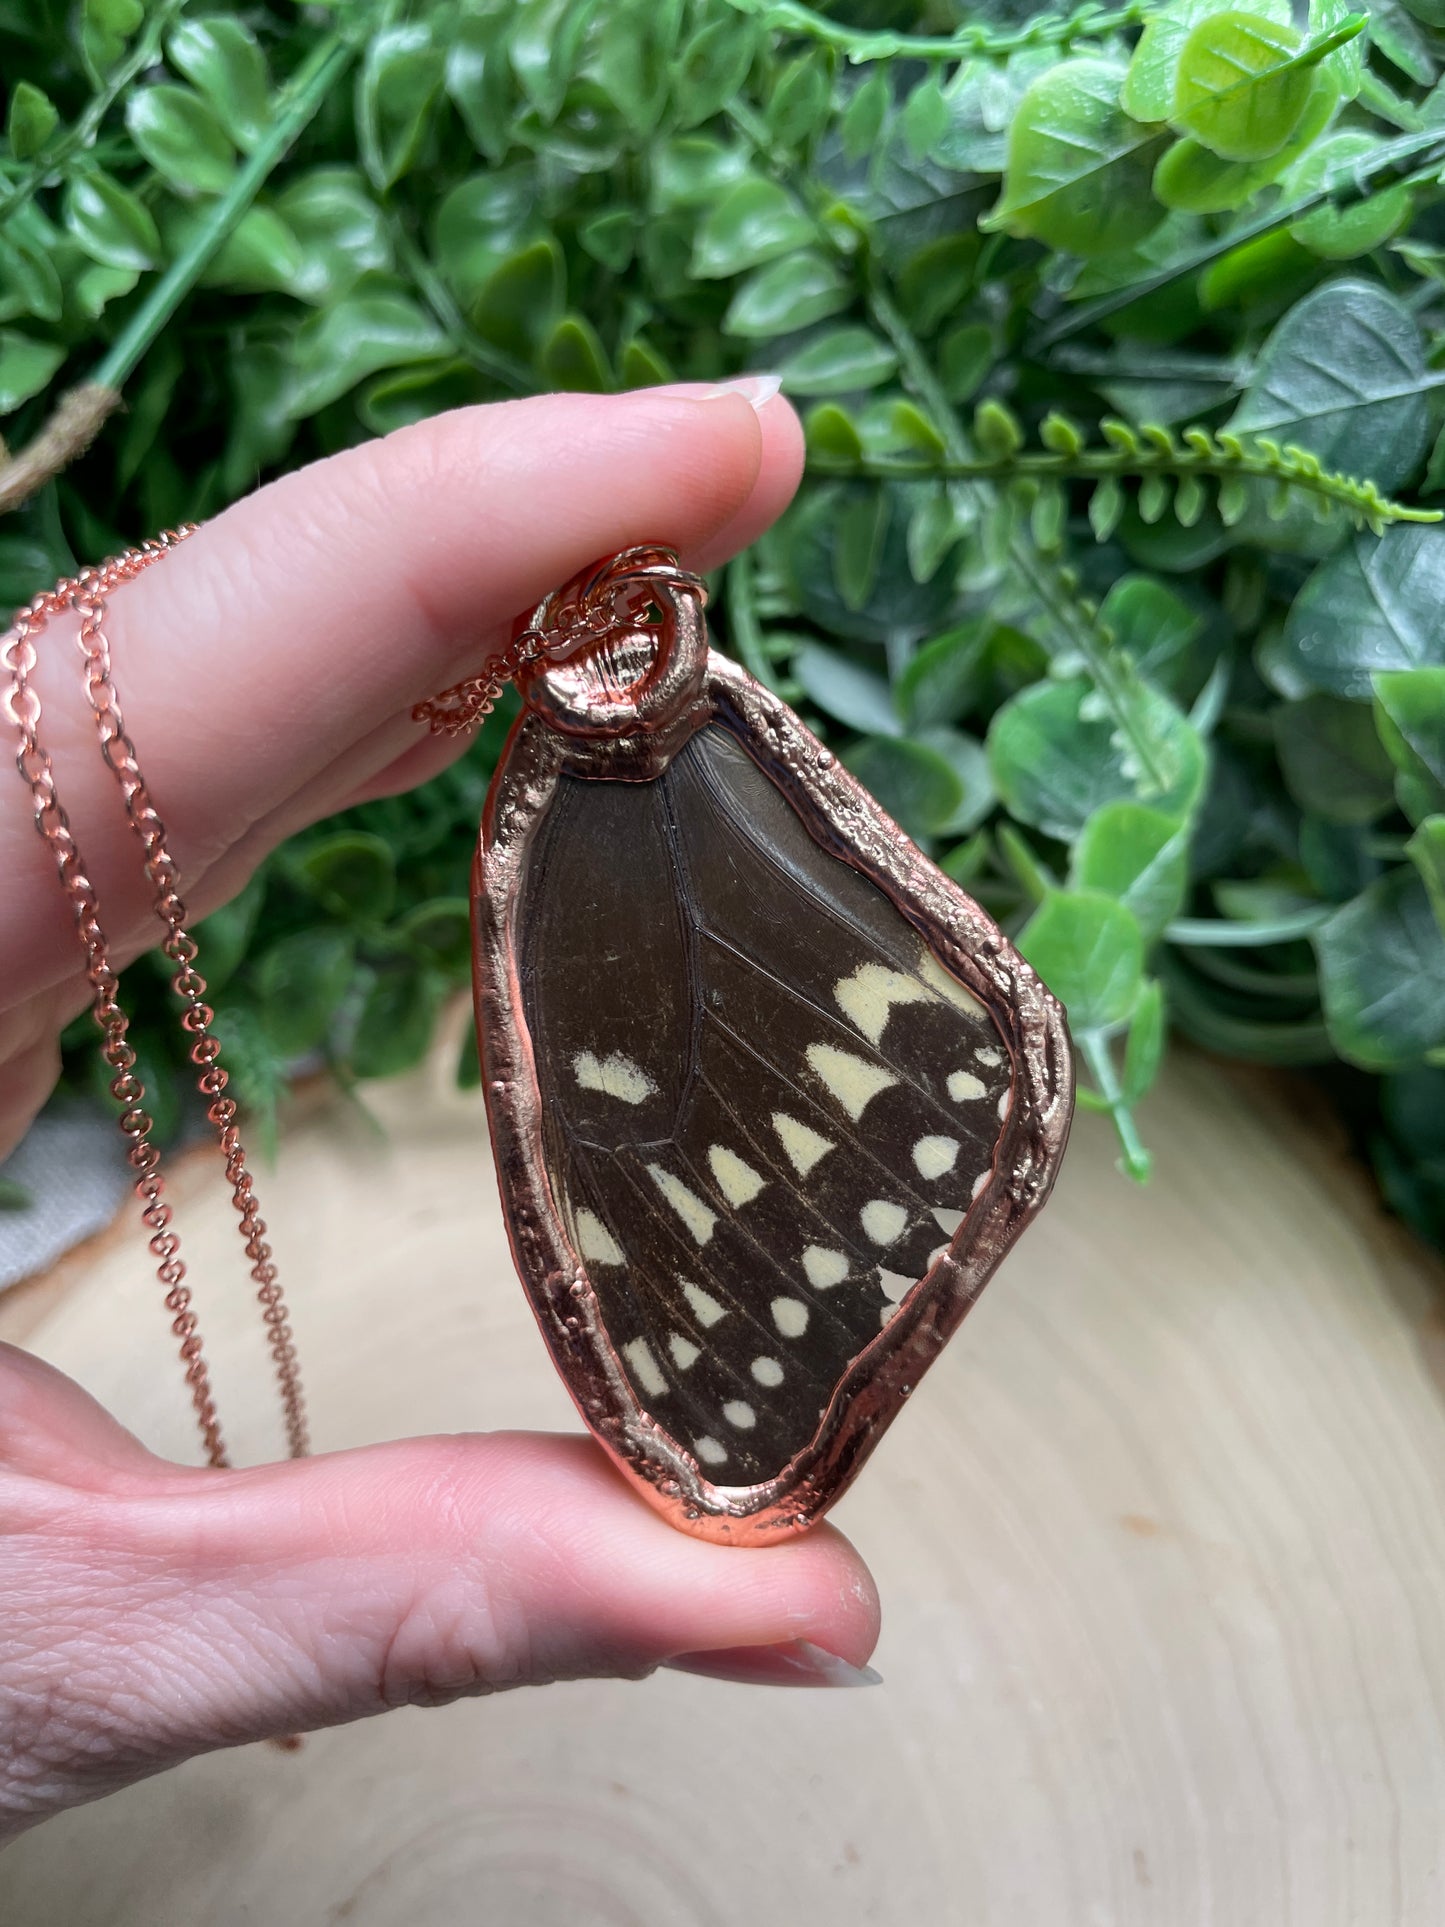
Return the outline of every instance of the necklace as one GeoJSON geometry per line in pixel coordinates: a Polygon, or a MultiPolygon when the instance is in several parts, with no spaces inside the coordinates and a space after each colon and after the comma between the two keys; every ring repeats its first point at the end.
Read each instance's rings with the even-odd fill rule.
{"type": "MultiPolygon", "coordinates": [[[[767,1544],[812,1526],[845,1489],[1052,1186],[1068,1133],[1074,1078],[1063,1012],[995,924],[929,862],[787,706],[708,645],[705,584],[664,547],[642,546],[595,563],[545,598],[480,673],[413,711],[433,731],[468,732],[515,680],[524,704],[492,778],[473,872],[474,986],[487,1113],[512,1253],[546,1344],[585,1422],[622,1471],[675,1527],[727,1544],[767,1544]]],[[[182,530],[66,582],[22,611],[0,650],[36,819],[73,907],[140,1199],[211,1463],[226,1461],[98,909],[38,738],[34,637],[61,609],[75,609],[101,745],[141,843],[200,1085],[221,1142],[270,1336],[293,1454],[307,1449],[294,1346],[235,1122],[174,869],[116,701],[103,625],[106,595],[190,531],[182,530]]]]}
{"type": "MultiPolygon", "coordinates": [[[[1074,1084],[1063,1012],[991,919],[927,860],[788,707],[708,646],[704,585],[664,549],[642,547],[598,563],[543,600],[513,641],[510,664],[525,704],[492,779],[474,872],[474,981],[486,1103],[513,1256],[552,1357],[587,1423],[621,1468],[675,1526],[728,1543],[766,1543],[812,1525],[847,1486],[1050,1188],[1065,1144],[1074,1084]]],[[[418,709],[435,729],[461,729],[493,702],[500,684],[484,676],[418,709]]]]}

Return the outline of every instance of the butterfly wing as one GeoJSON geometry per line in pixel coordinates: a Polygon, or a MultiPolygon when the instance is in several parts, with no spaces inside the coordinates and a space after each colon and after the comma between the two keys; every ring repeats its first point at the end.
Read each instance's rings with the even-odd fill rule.
{"type": "Polygon", "coordinates": [[[535,1059],[546,1176],[596,1296],[603,1326],[639,1403],[716,1485],[747,1486],[774,1479],[812,1442],[841,1382],[925,1275],[988,1180],[1014,1088],[1013,1059],[985,1006],[949,972],[888,894],[812,837],[789,801],[730,731],[715,723],[699,731],[647,782],[561,777],[531,847],[516,934],[518,981],[535,1059]]]}

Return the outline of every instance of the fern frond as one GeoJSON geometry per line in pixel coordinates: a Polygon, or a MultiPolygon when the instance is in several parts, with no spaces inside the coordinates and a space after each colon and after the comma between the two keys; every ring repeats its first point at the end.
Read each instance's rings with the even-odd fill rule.
{"type": "Polygon", "coordinates": [[[1312,496],[1324,514],[1337,509],[1379,535],[1392,522],[1439,522],[1442,512],[1403,505],[1384,494],[1374,481],[1325,468],[1318,455],[1297,445],[1193,425],[1176,434],[1164,425],[1104,418],[1093,442],[1069,418],[1053,413],[1041,425],[1037,446],[1028,446],[1016,417],[1000,401],[988,400],[976,411],[973,438],[979,454],[969,459],[862,453],[850,460],[839,455],[836,445],[810,448],[809,466],[816,472],[884,479],[938,479],[1000,483],[1093,482],[1088,512],[1097,540],[1107,539],[1123,508],[1122,482],[1138,483],[1137,507],[1145,522],[1155,522],[1171,510],[1183,526],[1192,526],[1206,506],[1206,489],[1212,487],[1221,519],[1231,527],[1249,508],[1248,482],[1273,483],[1269,514],[1283,514],[1295,493],[1312,496]]]}

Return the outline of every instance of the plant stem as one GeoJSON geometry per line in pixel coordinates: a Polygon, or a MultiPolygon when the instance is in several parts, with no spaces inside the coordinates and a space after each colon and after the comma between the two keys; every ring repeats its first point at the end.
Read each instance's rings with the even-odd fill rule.
{"type": "Polygon", "coordinates": [[[1373,484],[1306,465],[1285,464],[1279,451],[1272,454],[1257,445],[1245,447],[1237,458],[1224,449],[1209,453],[1192,447],[1084,448],[1070,454],[1041,450],[962,459],[880,455],[865,455],[852,462],[840,457],[810,456],[808,466],[814,473],[881,479],[948,479],[966,481],[1011,480],[1028,478],[1093,480],[1151,474],[1229,476],[1284,482],[1361,514],[1378,516],[1381,521],[1432,523],[1442,520],[1442,512],[1404,507],[1377,493],[1373,484]]]}
{"type": "Polygon", "coordinates": [[[97,385],[119,390],[254,200],[262,185],[315,114],[354,56],[355,46],[340,33],[332,33],[316,48],[282,93],[280,110],[261,142],[236,173],[228,189],[212,204],[206,219],[134,313],[92,378],[97,385]]]}
{"type": "Polygon", "coordinates": [[[1332,906],[1318,906],[1274,918],[1248,922],[1203,918],[1177,918],[1167,925],[1164,932],[1165,941],[1186,947],[1257,947],[1300,940],[1317,931],[1333,913],[1332,906]]]}
{"type": "Polygon", "coordinates": [[[1100,1031],[1089,1029],[1076,1034],[1078,1046],[1111,1116],[1122,1149],[1124,1166],[1128,1175],[1141,1182],[1149,1176],[1152,1166],[1151,1156],[1139,1136],[1131,1108],[1123,1099],[1108,1040],[1100,1031]]]}
{"type": "Polygon", "coordinates": [[[895,58],[954,59],[976,56],[999,58],[1026,47],[1050,45],[1065,46],[1084,35],[1101,36],[1141,22],[1153,9],[1148,0],[1135,0],[1114,9],[1089,3],[1068,14],[1045,14],[1009,32],[971,23],[947,35],[912,35],[848,27],[794,0],[731,0],[737,10],[760,18],[765,26],[779,32],[803,35],[841,51],[851,64],[895,58]]]}
{"type": "Polygon", "coordinates": [[[162,0],[147,22],[130,51],[107,76],[105,82],[73,124],[48,151],[42,152],[19,182],[0,199],[0,225],[33,197],[43,183],[54,175],[78,152],[91,143],[110,108],[133,79],[155,61],[165,32],[185,6],[187,0],[162,0]]]}
{"type": "Polygon", "coordinates": [[[1037,353],[1095,325],[1100,320],[1204,268],[1246,242],[1289,225],[1327,202],[1342,208],[1368,196],[1377,186],[1418,185],[1437,179],[1445,152],[1445,140],[1438,129],[1430,129],[1384,144],[1374,155],[1355,163],[1308,194],[1286,204],[1278,204],[1228,230],[1150,276],[1075,307],[1045,326],[1032,343],[1037,353]],[[1431,149],[1431,159],[1412,171],[1390,179],[1391,170],[1431,149]]]}
{"type": "MultiPolygon", "coordinates": [[[[1127,701],[1109,637],[1098,629],[1079,605],[1064,569],[1044,556],[1016,526],[1009,534],[1009,549],[1014,562],[1032,582],[1054,620],[1080,654],[1099,693],[1146,775],[1162,790],[1167,783],[1127,701]]],[[[868,277],[867,300],[875,320],[897,350],[902,376],[927,409],[945,446],[947,461],[972,476],[976,459],[960,420],[912,330],[873,274],[868,277]]]]}

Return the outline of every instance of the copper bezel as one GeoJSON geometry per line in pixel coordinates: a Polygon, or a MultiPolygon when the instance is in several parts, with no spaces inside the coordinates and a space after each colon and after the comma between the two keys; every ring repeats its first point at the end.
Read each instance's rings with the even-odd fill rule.
{"type": "Polygon", "coordinates": [[[1064,1150],[1073,1104],[1072,1056],[1062,1008],[986,913],[935,867],[789,708],[740,668],[709,649],[699,596],[667,591],[658,598],[670,621],[669,705],[635,717],[632,729],[585,737],[556,728],[559,677],[544,665],[522,684],[528,703],[506,743],[489,792],[474,873],[474,985],[486,1104],[504,1213],[516,1265],[554,1362],[586,1423],[626,1476],[675,1527],[714,1541],[746,1546],[777,1542],[813,1525],[842,1494],[1048,1193],[1064,1150]],[[746,1487],[718,1486],[639,1401],[601,1322],[597,1298],[552,1193],[543,1154],[542,1105],[517,968],[515,932],[531,843],[563,774],[634,782],[654,776],[698,728],[712,724],[728,730],[787,799],[815,841],[882,889],[946,968],[985,1005],[1012,1060],[1012,1084],[989,1178],[947,1248],[840,1379],[812,1441],[771,1481],[746,1487]]]}

